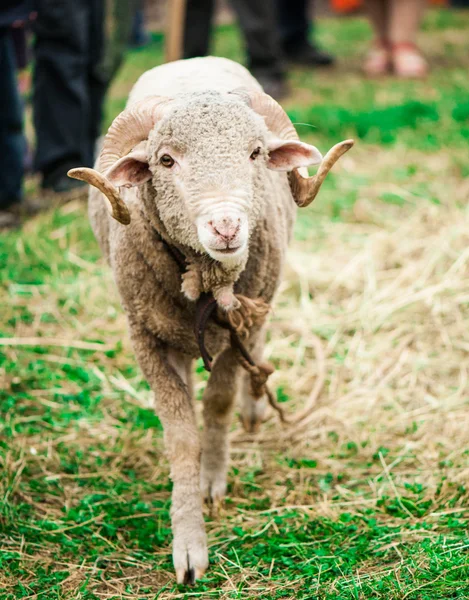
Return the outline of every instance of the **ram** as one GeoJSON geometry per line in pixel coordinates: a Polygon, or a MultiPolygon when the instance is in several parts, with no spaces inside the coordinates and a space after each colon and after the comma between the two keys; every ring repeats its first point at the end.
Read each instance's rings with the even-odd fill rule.
{"type": "MultiPolygon", "coordinates": [[[[126,315],[136,358],[155,395],[157,411],[162,423],[173,483],[172,501],[173,559],[178,582],[193,583],[208,567],[208,555],[201,500],[220,501],[226,492],[229,449],[227,436],[235,398],[241,394],[241,418],[247,428],[257,428],[266,406],[263,383],[241,368],[240,351],[250,366],[260,364],[263,348],[263,318],[278,286],[297,206],[306,206],[314,199],[326,174],[337,159],[353,145],[351,140],[338,144],[323,158],[316,148],[300,141],[286,113],[242,66],[225,59],[210,57],[176,62],[157,67],[143,74],[132,90],[126,109],[115,119],[106,135],[95,169],[76,168],[68,174],[90,183],[89,212],[94,233],[112,269],[126,315]],[[200,442],[193,403],[191,365],[201,354],[211,373],[203,398],[204,431],[200,442]],[[305,167],[321,163],[316,176],[308,178],[305,167]],[[236,333],[245,330],[245,347],[236,333]]],[[[257,374],[268,374],[268,369],[257,368],[257,374]]]]}

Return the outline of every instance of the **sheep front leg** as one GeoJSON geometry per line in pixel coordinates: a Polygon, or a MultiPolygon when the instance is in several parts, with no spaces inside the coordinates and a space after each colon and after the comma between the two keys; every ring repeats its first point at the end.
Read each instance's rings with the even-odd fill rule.
{"type": "Polygon", "coordinates": [[[229,456],[229,446],[228,433],[231,420],[232,410],[236,396],[240,373],[240,369],[232,350],[229,348],[222,352],[216,360],[203,397],[203,404],[204,428],[202,446],[201,479],[201,491],[204,497],[208,502],[218,504],[226,493],[229,456]]]}
{"type": "Polygon", "coordinates": [[[153,335],[142,328],[133,326],[130,331],[138,362],[155,395],[157,413],[163,425],[165,446],[169,460],[173,485],[171,514],[173,537],[173,560],[178,583],[193,583],[202,576],[208,565],[208,553],[199,482],[200,472],[200,445],[189,383],[189,372],[190,360],[182,354],[164,349],[153,335]]]}

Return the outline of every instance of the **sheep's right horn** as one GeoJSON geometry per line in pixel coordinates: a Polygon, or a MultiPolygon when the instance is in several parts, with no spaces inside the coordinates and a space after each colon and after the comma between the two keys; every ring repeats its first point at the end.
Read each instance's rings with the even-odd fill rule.
{"type": "Polygon", "coordinates": [[[112,183],[107,179],[106,174],[113,165],[121,158],[128,153],[140,142],[147,139],[150,131],[161,118],[168,103],[172,101],[170,98],[158,96],[150,96],[131,105],[115,118],[105,137],[97,164],[97,170],[84,167],[72,169],[68,172],[68,176],[84,181],[97,188],[108,198],[112,209],[111,214],[115,219],[124,224],[130,224],[130,214],[118,191],[112,183]]]}
{"type": "Polygon", "coordinates": [[[130,214],[127,207],[120,196],[119,192],[110,181],[99,172],[90,168],[82,167],[69,170],[67,174],[68,176],[85,182],[95,187],[107,197],[111,205],[111,216],[124,225],[128,225],[131,221],[130,214]]]}
{"type": "Polygon", "coordinates": [[[340,157],[350,149],[354,145],[354,140],[350,139],[341,142],[333,146],[324,157],[320,164],[316,175],[309,177],[303,177],[296,168],[288,174],[291,191],[296,203],[300,207],[306,207],[314,200],[325,178],[330,170],[340,157]]]}
{"type": "MultiPolygon", "coordinates": [[[[301,207],[308,206],[314,199],[318,193],[322,183],[330,170],[340,157],[353,146],[354,140],[345,140],[332,147],[323,159],[315,176],[311,177],[304,177],[296,168],[288,174],[292,195],[296,204],[301,207]]],[[[268,129],[281,139],[298,139],[298,135],[292,123],[283,108],[271,97],[263,92],[253,91],[239,88],[230,92],[243,98],[254,111],[264,117],[268,129]]]]}

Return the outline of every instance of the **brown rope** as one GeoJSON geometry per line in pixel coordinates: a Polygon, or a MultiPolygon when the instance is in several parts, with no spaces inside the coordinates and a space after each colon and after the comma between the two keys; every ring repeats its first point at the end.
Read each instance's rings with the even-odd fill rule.
{"type": "Polygon", "coordinates": [[[205,330],[208,322],[217,306],[216,301],[212,294],[203,293],[199,298],[196,305],[195,330],[195,334],[200,353],[204,364],[204,368],[210,373],[212,369],[212,358],[207,349],[205,343],[205,330]]]}
{"type": "MultiPolygon", "coordinates": [[[[256,400],[266,395],[270,405],[278,414],[280,419],[284,423],[290,422],[283,409],[277,402],[267,383],[269,377],[274,371],[274,367],[267,363],[256,364],[249,352],[241,340],[239,336],[248,337],[249,329],[256,322],[263,320],[268,312],[269,306],[260,299],[254,300],[243,296],[239,296],[241,303],[241,310],[229,316],[227,321],[220,319],[216,313],[217,303],[212,293],[202,293],[196,304],[195,335],[205,369],[211,373],[213,360],[205,345],[205,331],[210,318],[219,326],[229,331],[231,346],[235,353],[238,362],[243,369],[249,373],[251,393],[256,400]]],[[[166,248],[177,264],[181,273],[185,272],[187,265],[185,257],[181,251],[167,242],[158,232],[154,230],[161,240],[166,248]]]]}
{"type": "Polygon", "coordinates": [[[288,419],[283,409],[277,402],[273,393],[270,389],[267,383],[269,377],[274,371],[274,367],[268,363],[264,363],[256,364],[249,352],[241,340],[236,329],[231,322],[220,319],[218,315],[214,312],[217,306],[216,300],[211,293],[206,293],[201,295],[197,303],[196,312],[196,321],[195,332],[200,351],[204,364],[205,369],[210,372],[212,367],[212,359],[205,345],[205,329],[210,317],[217,325],[230,331],[230,343],[239,364],[250,375],[250,391],[255,399],[259,399],[266,395],[272,408],[276,410],[282,423],[287,423],[288,419]]]}

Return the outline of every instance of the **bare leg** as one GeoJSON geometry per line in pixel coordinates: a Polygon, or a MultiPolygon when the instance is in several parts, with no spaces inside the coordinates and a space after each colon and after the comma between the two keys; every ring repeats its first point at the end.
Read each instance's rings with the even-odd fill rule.
{"type": "Polygon", "coordinates": [[[407,43],[415,43],[418,30],[423,17],[426,4],[426,0],[391,0],[390,4],[391,6],[389,32],[389,38],[392,44],[407,43]]]}
{"type": "Polygon", "coordinates": [[[417,78],[426,76],[428,71],[428,66],[426,61],[416,46],[415,43],[419,26],[421,22],[425,8],[426,0],[391,0],[391,11],[389,35],[392,48],[392,61],[395,74],[401,77],[408,78],[417,78]]]}
{"type": "Polygon", "coordinates": [[[377,40],[383,43],[387,43],[389,31],[388,32],[389,12],[389,4],[388,0],[366,0],[365,4],[368,16],[372,25],[375,36],[377,40]]]}
{"type": "Polygon", "coordinates": [[[199,483],[200,459],[200,446],[193,404],[188,384],[188,371],[190,359],[179,353],[165,349],[152,334],[139,324],[130,322],[131,337],[138,362],[156,397],[156,408],[164,429],[165,446],[170,464],[173,483],[171,515],[173,535],[173,559],[178,583],[192,583],[202,576],[208,565],[208,554],[199,483]]]}
{"type": "Polygon", "coordinates": [[[390,70],[389,31],[389,4],[388,0],[366,0],[366,9],[375,34],[375,40],[365,60],[364,69],[365,73],[370,76],[378,76],[383,75],[390,70]]]}
{"type": "Polygon", "coordinates": [[[203,399],[204,403],[204,429],[202,445],[201,478],[201,491],[204,497],[210,502],[218,503],[226,493],[228,464],[229,460],[229,444],[228,435],[234,403],[237,393],[240,376],[240,369],[232,349],[228,348],[222,352],[215,362],[203,399]]]}

